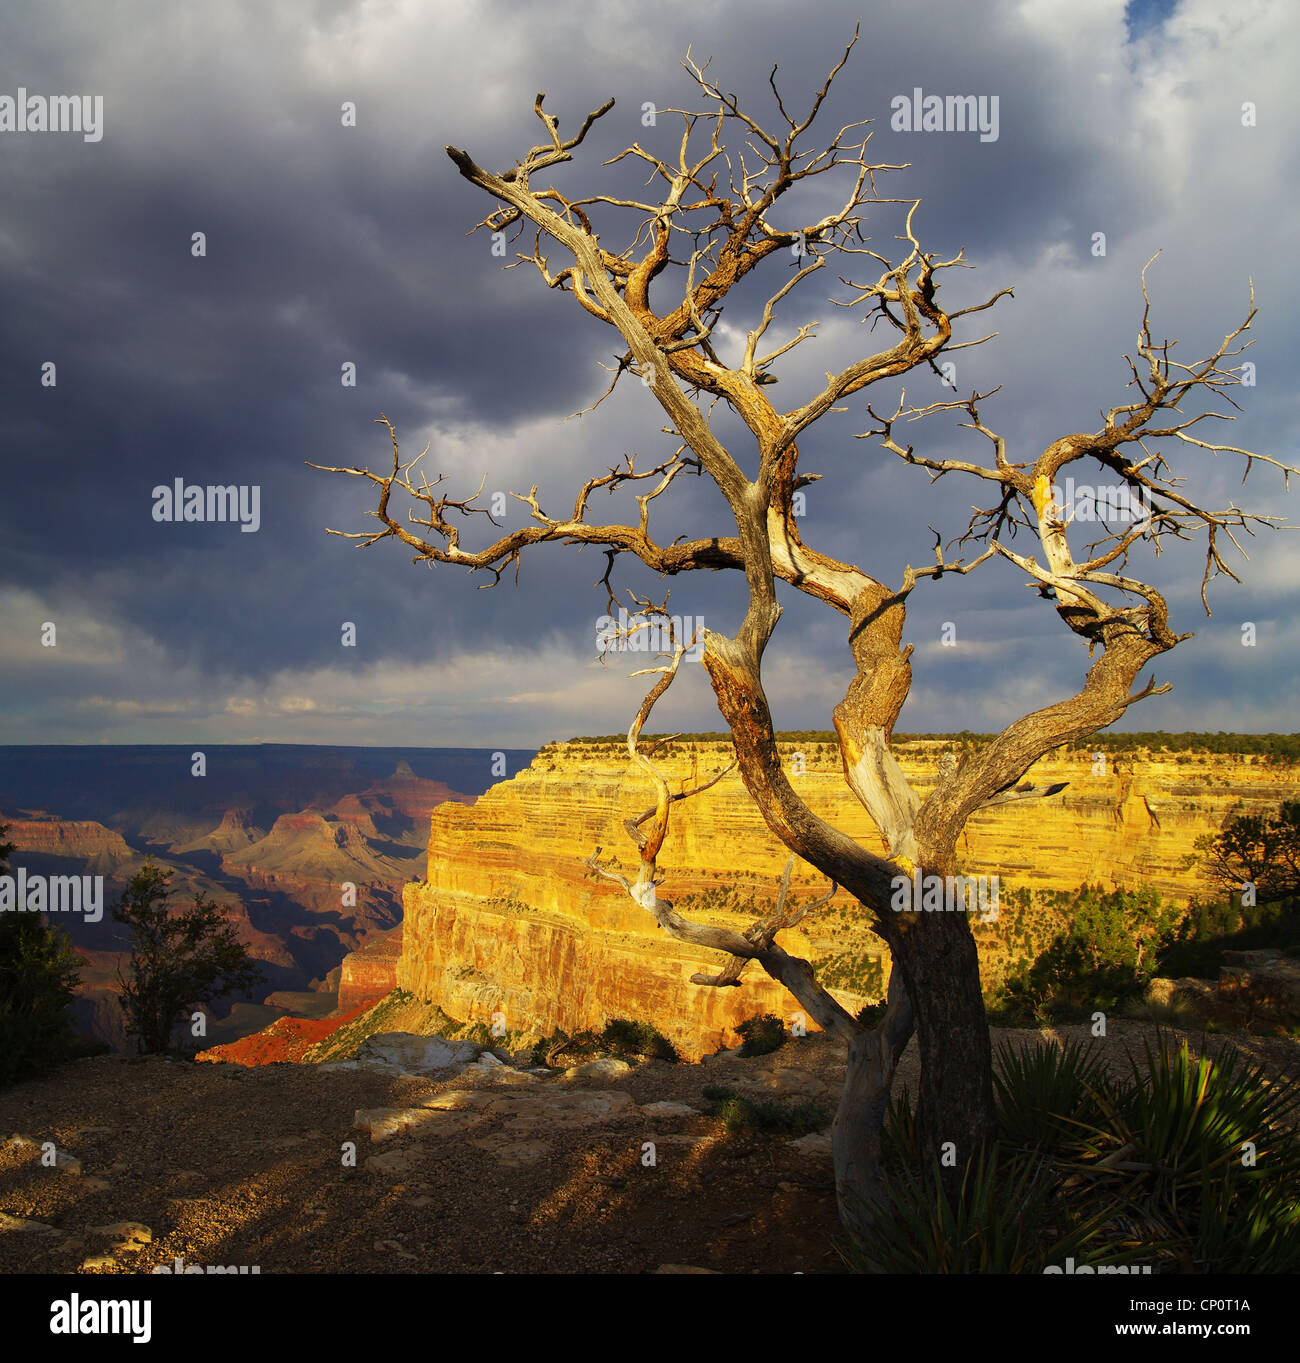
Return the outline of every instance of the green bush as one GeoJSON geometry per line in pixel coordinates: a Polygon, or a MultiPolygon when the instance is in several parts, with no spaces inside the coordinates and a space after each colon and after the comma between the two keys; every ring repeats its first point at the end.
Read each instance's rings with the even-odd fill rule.
{"type": "Polygon", "coordinates": [[[965,1169],[956,1202],[920,1163],[911,1106],[905,1095],[890,1105],[882,1135],[889,1207],[866,1242],[840,1251],[857,1272],[1041,1272],[1071,1256],[1093,1266],[1140,1265],[1156,1272],[1300,1272],[1300,1154],[1291,1125],[1300,1101],[1300,1079],[1271,1079],[1233,1051],[1193,1060],[1185,1039],[1176,1048],[1162,1033],[1144,1068],[1132,1060],[1130,1077],[1116,1081],[1102,1071],[1094,1054],[1079,1047],[1038,1047],[1017,1059],[1002,1052],[997,1079],[998,1139],[965,1169]]]}
{"type": "Polygon", "coordinates": [[[764,1100],[752,1100],[736,1096],[733,1091],[721,1086],[711,1085],[704,1088],[703,1095],[710,1103],[709,1115],[720,1118],[727,1132],[750,1131],[796,1135],[822,1130],[831,1122],[831,1114],[818,1104],[808,1100],[790,1105],[764,1100]]]}
{"type": "Polygon", "coordinates": [[[626,1019],[612,1019],[607,1023],[601,1036],[601,1044],[615,1055],[648,1057],[675,1063],[680,1059],[672,1043],[648,1023],[631,1021],[626,1019]]]}
{"type": "Polygon", "coordinates": [[[1223,963],[1223,951],[1273,947],[1292,954],[1300,953],[1300,899],[1290,898],[1242,906],[1239,895],[1217,901],[1197,904],[1189,909],[1172,942],[1162,953],[1159,960],[1158,974],[1171,977],[1188,976],[1213,979],[1223,963]]]}
{"type": "MultiPolygon", "coordinates": [[[[78,1053],[78,1039],[72,1025],[70,1011],[83,960],[74,951],[68,936],[51,925],[44,913],[15,912],[0,914],[0,1087],[35,1076],[78,1053]]],[[[8,856],[14,847],[2,841],[8,826],[0,826],[0,873],[8,873],[8,856]]]]}
{"type": "Polygon", "coordinates": [[[0,1087],[38,1075],[76,1054],[78,1045],[70,1014],[82,960],[74,951],[67,935],[49,924],[44,914],[13,912],[0,916],[0,1087]]]}
{"type": "Polygon", "coordinates": [[[1173,941],[1186,912],[1163,902],[1153,889],[1103,891],[1100,886],[1084,886],[1070,895],[1044,895],[1044,899],[1066,917],[1068,923],[1030,964],[1014,967],[986,1001],[990,1014],[1005,1025],[1035,1025],[1087,1015],[1096,1010],[1114,1011],[1125,1001],[1141,994],[1156,971],[1162,950],[1173,941]]]}
{"type": "Polygon", "coordinates": [[[772,1014],[761,1014],[741,1022],[735,1029],[742,1039],[741,1056],[751,1057],[774,1052],[785,1043],[786,1035],[782,1019],[772,1014]]]}

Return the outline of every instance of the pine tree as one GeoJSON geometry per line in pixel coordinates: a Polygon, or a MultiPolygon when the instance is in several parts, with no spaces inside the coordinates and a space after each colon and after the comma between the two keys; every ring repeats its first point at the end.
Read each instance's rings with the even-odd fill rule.
{"type": "MultiPolygon", "coordinates": [[[[0,914],[0,1087],[37,1075],[70,1056],[77,1041],[69,1012],[83,961],[74,951],[67,935],[50,924],[44,914],[16,911],[0,914]]],[[[0,842],[0,873],[6,872],[13,845],[0,842]]],[[[8,830],[8,825],[0,826],[0,839],[8,830]]]]}
{"type": "Polygon", "coordinates": [[[148,860],[129,884],[112,916],[133,930],[128,979],[119,972],[122,1007],[128,1018],[127,1034],[136,1036],[140,1054],[157,1054],[168,1050],[174,1027],[191,1006],[207,1005],[254,984],[262,975],[218,905],[196,893],[192,909],[174,915],[168,908],[173,873],[148,860]]]}

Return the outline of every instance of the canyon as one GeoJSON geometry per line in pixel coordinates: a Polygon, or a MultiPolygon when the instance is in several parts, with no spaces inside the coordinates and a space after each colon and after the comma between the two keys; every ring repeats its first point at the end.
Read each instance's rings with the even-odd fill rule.
{"type": "MultiPolygon", "coordinates": [[[[0,824],[10,823],[11,865],[46,874],[103,874],[109,906],[147,854],[172,871],[181,903],[200,892],[226,906],[266,981],[209,1026],[213,1058],[297,1059],[341,1021],[397,989],[462,1025],[495,1024],[521,1040],[601,1028],[614,1017],[650,1023],[691,1060],[737,1043],[736,1024],[763,1012],[800,1022],[797,1001],[754,966],[736,988],[692,984],[694,973],[717,973],[722,958],[671,939],[615,883],[591,876],[583,863],[597,850],[631,874],[636,852],[623,824],[652,803],[652,784],[629,762],[622,739],[574,739],[511,757],[513,773],[491,785],[486,754],[439,749],[435,775],[417,776],[407,759],[383,752],[319,750],[266,762],[260,777],[245,753],[222,757],[223,781],[201,791],[157,781],[160,756],[148,752],[137,776],[87,790],[88,755],[75,754],[74,780],[42,776],[41,755],[26,760],[27,786],[10,779],[0,750],[0,824]],[[33,807],[30,794],[43,795],[57,810],[33,807]]],[[[1218,832],[1232,817],[1300,798],[1300,773],[1293,759],[1195,741],[1140,747],[1103,735],[1084,748],[1053,753],[1028,775],[1035,784],[1065,784],[1048,800],[1006,804],[973,817],[958,852],[963,875],[999,879],[999,916],[973,925],[986,984],[1044,946],[1051,917],[1042,893],[1095,886],[1150,887],[1180,904],[1209,890],[1189,862],[1198,837],[1218,832]]],[[[688,918],[743,929],[769,911],[788,853],[769,833],[734,770],[701,795],[676,803],[661,860],[662,892],[688,918]]],[[[788,951],[811,960],[823,981],[852,1012],[880,999],[888,974],[888,954],[849,895],[841,892],[781,938],[788,951]]],[[[884,852],[870,820],[843,782],[838,749],[830,735],[792,735],[780,747],[791,782],[817,814],[866,846],[884,852]]],[[[65,923],[86,961],[77,1011],[82,1027],[121,1050],[126,1044],[115,997],[124,944],[107,911],[100,924],[65,923]]],[[[659,761],[674,791],[707,780],[731,761],[730,741],[708,735],[672,741],[659,761]]],[[[962,755],[977,737],[899,739],[894,750],[922,798],[934,787],[941,757],[962,755]]],[[[828,886],[800,862],[791,879],[795,903],[821,896],[828,886]]]]}
{"type": "MultiPolygon", "coordinates": [[[[427,878],[405,887],[403,936],[394,979],[395,986],[465,1022],[503,1021],[513,1035],[594,1029],[619,1016],[652,1024],[690,1060],[735,1044],[737,1023],[766,1011],[796,1022],[802,1011],[786,990],[751,965],[736,989],[691,984],[696,972],[717,973],[722,957],[671,939],[618,885],[591,876],[583,862],[600,848],[632,875],[636,853],[623,822],[650,807],[654,789],[617,740],[578,740],[544,747],[526,770],[489,790],[470,807],[442,804],[431,815],[427,878]]],[[[1216,833],[1236,814],[1261,812],[1300,795],[1300,774],[1292,763],[1266,760],[1262,754],[1195,751],[1094,752],[1082,749],[1051,754],[1025,778],[1039,785],[1066,782],[1063,792],[1047,800],[1015,802],[973,816],[958,852],[964,874],[1000,877],[1002,909],[998,921],[975,928],[985,981],[1006,968],[1009,942],[1023,940],[1029,924],[1015,891],[1148,886],[1183,903],[1209,888],[1187,864],[1199,836],[1216,833]]],[[[701,795],[676,804],[659,865],[665,880],[660,893],[688,918],[742,929],[769,910],[788,852],[767,829],[734,771],[701,795]]],[[[842,892],[781,939],[789,952],[812,960],[825,984],[847,974],[854,987],[836,994],[851,1009],[879,998],[888,974],[887,949],[865,926],[851,898],[842,892]]],[[[836,745],[816,738],[780,745],[790,782],[818,815],[873,850],[884,851],[870,818],[845,786],[836,745]]],[[[659,763],[674,792],[706,780],[732,759],[729,742],[675,741],[659,763]]],[[[923,799],[937,781],[940,758],[960,743],[920,738],[895,747],[904,771],[923,799]]],[[[826,882],[799,862],[791,883],[797,903],[824,894],[826,882]]]]}
{"type": "MultiPolygon", "coordinates": [[[[210,778],[191,778],[190,751],[147,747],[128,749],[0,749],[0,826],[9,825],[10,865],[32,875],[102,875],[103,918],[95,924],[74,913],[57,916],[84,961],[74,1013],[80,1029],[117,1050],[130,1048],[116,994],[128,940],[109,912],[147,857],[172,874],[173,905],[189,905],[197,894],[219,903],[264,975],[261,985],[227,1003],[228,1016],[210,1019],[209,1039],[217,1042],[254,1032],[289,1012],[314,1017],[341,1006],[335,990],[343,982],[343,1008],[381,995],[369,954],[345,974],[343,959],[373,943],[400,927],[402,888],[421,871],[431,812],[439,803],[467,801],[486,786],[492,754],[466,750],[283,749],[211,749],[210,778]],[[466,794],[441,777],[464,779],[474,793],[466,794]]],[[[512,753],[514,766],[532,753],[512,753]]]]}

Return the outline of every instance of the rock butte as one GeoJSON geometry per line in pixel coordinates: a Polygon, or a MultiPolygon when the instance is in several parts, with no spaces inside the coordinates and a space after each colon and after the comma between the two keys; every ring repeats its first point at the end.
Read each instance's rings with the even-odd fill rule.
{"type": "MultiPolygon", "coordinates": [[[[445,803],[432,811],[427,881],[405,887],[403,937],[394,983],[460,1020],[489,1022],[500,1009],[511,1032],[598,1029],[611,1017],[651,1022],[690,1060],[736,1042],[735,1024],[760,1012],[774,1012],[788,1020],[800,1009],[791,995],[752,965],[738,988],[716,989],[689,983],[693,972],[717,972],[723,957],[673,940],[615,884],[588,878],[583,862],[599,845],[630,871],[635,857],[622,822],[650,806],[653,789],[619,745],[573,742],[545,747],[526,770],[487,791],[472,807],[445,803]]],[[[1198,835],[1217,832],[1235,814],[1261,811],[1300,796],[1296,770],[1251,756],[1203,752],[1107,757],[1104,775],[1095,775],[1090,753],[1055,754],[1036,765],[1028,777],[1038,783],[1068,781],[1065,792],[1048,800],[1014,803],[973,817],[958,853],[964,873],[1000,876],[1003,885],[1072,890],[1084,883],[1155,888],[1165,895],[1187,897],[1205,889],[1183,862],[1198,835]]],[[[764,824],[734,771],[705,794],[674,806],[670,835],[658,864],[667,877],[661,891],[687,916],[743,928],[757,915],[752,907],[702,908],[684,897],[739,891],[759,905],[770,903],[788,854],[764,824]]],[[[838,752],[813,742],[781,744],[791,782],[818,814],[871,849],[884,851],[870,819],[843,782],[838,752]]],[[[674,789],[708,778],[731,758],[728,744],[705,741],[678,744],[661,765],[674,789]]],[[[923,798],[933,786],[945,740],[918,740],[897,748],[901,765],[923,798]]],[[[819,960],[831,946],[815,922],[782,935],[787,950],[819,960]]],[[[825,891],[826,881],[798,862],[793,884],[801,898],[825,891]]],[[[857,949],[885,956],[883,942],[858,928],[857,949]]],[[[1002,949],[996,925],[982,934],[981,955],[1002,949]]],[[[859,1007],[863,999],[842,993],[846,1006],[859,1007]]]]}

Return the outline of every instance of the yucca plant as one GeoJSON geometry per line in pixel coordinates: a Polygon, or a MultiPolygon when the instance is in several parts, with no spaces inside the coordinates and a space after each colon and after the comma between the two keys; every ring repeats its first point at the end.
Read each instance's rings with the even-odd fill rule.
{"type": "Polygon", "coordinates": [[[908,1274],[1004,1274],[1035,1273],[1092,1249],[1089,1263],[1120,1264],[1140,1255],[1142,1248],[1116,1248],[1102,1232],[1114,1213],[1113,1205],[1096,1201],[1085,1218],[1063,1218],[1058,1175],[1049,1157],[1035,1152],[1011,1151],[994,1143],[968,1164],[955,1204],[935,1177],[927,1177],[913,1165],[891,1171],[889,1215],[874,1218],[872,1231],[864,1242],[841,1247],[841,1254],[851,1271],[908,1274]]]}
{"type": "Polygon", "coordinates": [[[1282,1124],[1300,1100],[1300,1087],[1294,1078],[1270,1081],[1260,1068],[1246,1064],[1235,1050],[1193,1060],[1186,1039],[1175,1049],[1161,1033],[1154,1054],[1148,1044],[1146,1074],[1133,1062],[1132,1082],[1111,1092],[1098,1091],[1103,1114],[1082,1143],[1075,1174],[1089,1184],[1088,1197],[1105,1185],[1150,1246],[1175,1257],[1185,1272],[1244,1272],[1256,1258],[1270,1263],[1295,1263],[1300,1257],[1289,1245],[1297,1230],[1296,1206],[1300,1201],[1300,1152],[1294,1134],[1282,1124]]]}
{"type": "MultiPolygon", "coordinates": [[[[1246,1064],[1236,1050],[1225,1050],[1215,1060],[1208,1056],[1193,1059],[1186,1039],[1174,1050],[1162,1032],[1155,1052],[1146,1044],[1147,1073],[1132,1059],[1132,1082],[1109,1094],[1098,1092],[1104,1120],[1094,1126],[1092,1149],[1128,1147],[1127,1157],[1117,1162],[1129,1167],[1144,1166],[1154,1180],[1167,1184],[1171,1195],[1189,1187],[1199,1196],[1203,1174],[1240,1162],[1246,1143],[1253,1143],[1256,1162],[1276,1154],[1282,1121],[1300,1101],[1300,1087],[1293,1078],[1272,1082],[1261,1068],[1246,1064]]],[[[1290,1138],[1291,1160],[1295,1160],[1294,1138],[1290,1138]]]]}
{"type": "Polygon", "coordinates": [[[1205,1176],[1195,1229],[1185,1253],[1197,1272],[1234,1274],[1251,1273],[1292,1274],[1300,1272],[1300,1183],[1293,1171],[1290,1178],[1256,1166],[1254,1170],[1226,1168],[1219,1177],[1205,1176]]]}
{"type": "Polygon", "coordinates": [[[1061,1047],[1042,1041],[1019,1051],[1004,1043],[999,1048],[994,1077],[996,1113],[1000,1132],[1007,1141],[1022,1148],[1055,1151],[1077,1145],[1103,1116],[1102,1096],[1112,1087],[1107,1069],[1094,1050],[1071,1041],[1061,1047]]]}

